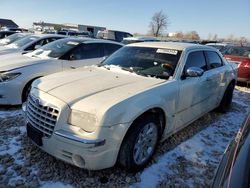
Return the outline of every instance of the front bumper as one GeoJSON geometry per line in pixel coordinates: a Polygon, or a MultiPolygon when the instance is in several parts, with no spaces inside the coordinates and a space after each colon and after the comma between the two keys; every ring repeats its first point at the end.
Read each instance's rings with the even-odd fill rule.
{"type": "MultiPolygon", "coordinates": [[[[98,170],[108,168],[114,166],[117,158],[122,140],[124,136],[129,125],[127,124],[119,124],[114,126],[108,127],[98,127],[93,133],[88,133],[78,127],[68,124],[67,121],[70,109],[67,104],[48,94],[38,90],[32,90],[32,95],[39,96],[39,99],[48,103],[53,100],[53,105],[57,106],[60,110],[60,112],[53,133],[49,136],[42,136],[42,145],[39,147],[46,152],[55,157],[66,162],[79,167],[91,170],[98,170]]],[[[24,109],[25,111],[25,105],[23,105],[24,109]]]]}
{"type": "Polygon", "coordinates": [[[116,162],[117,157],[119,150],[120,144],[120,140],[113,140],[112,138],[104,139],[88,139],[76,137],[73,136],[69,133],[56,131],[50,138],[42,138],[43,145],[40,148],[51,155],[61,160],[71,164],[78,167],[90,170],[98,170],[108,168],[113,166],[116,162]]]}

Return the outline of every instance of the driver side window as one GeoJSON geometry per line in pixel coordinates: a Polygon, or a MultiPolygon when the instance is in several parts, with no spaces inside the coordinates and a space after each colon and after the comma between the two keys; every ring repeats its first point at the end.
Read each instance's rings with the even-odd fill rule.
{"type": "Polygon", "coordinates": [[[189,53],[185,66],[184,70],[185,72],[188,68],[193,67],[197,67],[203,69],[205,71],[207,70],[207,66],[205,58],[203,51],[195,51],[197,52],[193,52],[189,53]]]}

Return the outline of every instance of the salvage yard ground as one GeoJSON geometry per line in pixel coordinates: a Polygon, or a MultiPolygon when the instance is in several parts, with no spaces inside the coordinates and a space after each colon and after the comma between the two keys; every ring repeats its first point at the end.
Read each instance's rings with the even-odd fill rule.
{"type": "Polygon", "coordinates": [[[229,143],[234,137],[247,114],[250,110],[250,89],[238,85],[235,90],[232,108],[228,113],[224,114],[213,112],[207,114],[184,129],[168,139],[158,147],[156,154],[150,164],[141,172],[133,174],[127,173],[118,167],[92,172],[75,167],[55,159],[39,149],[28,141],[26,136],[24,119],[20,107],[5,109],[0,107],[0,188],[5,187],[69,187],[125,187],[129,186],[134,187],[161,187],[177,185],[193,187],[202,186],[208,187],[211,183],[217,167],[225,149],[229,143]]]}

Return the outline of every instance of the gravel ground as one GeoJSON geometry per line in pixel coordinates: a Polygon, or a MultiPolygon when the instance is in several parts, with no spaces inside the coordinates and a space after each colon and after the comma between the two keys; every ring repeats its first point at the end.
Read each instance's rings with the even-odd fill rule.
{"type": "Polygon", "coordinates": [[[5,109],[0,107],[0,187],[37,187],[42,186],[43,188],[50,187],[125,187],[129,186],[134,187],[164,187],[168,186],[199,187],[206,187],[210,185],[217,166],[227,145],[235,135],[245,117],[250,110],[250,89],[243,87],[237,86],[234,95],[232,108],[229,113],[223,114],[212,112],[207,114],[187,127],[168,139],[158,147],[157,151],[149,165],[143,171],[134,174],[126,172],[118,167],[114,167],[109,169],[99,171],[91,172],[69,165],[50,156],[29,142],[26,137],[24,119],[20,107],[5,109]]]}

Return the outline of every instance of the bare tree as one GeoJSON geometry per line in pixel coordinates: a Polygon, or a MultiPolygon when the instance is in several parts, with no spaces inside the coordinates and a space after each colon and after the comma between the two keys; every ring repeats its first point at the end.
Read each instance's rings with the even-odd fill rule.
{"type": "Polygon", "coordinates": [[[162,11],[158,11],[160,12],[156,12],[152,17],[151,19],[150,26],[149,24],[151,34],[152,34],[156,37],[157,37],[163,33],[164,29],[168,29],[167,28],[169,24],[169,20],[167,15],[163,14],[163,12],[162,11]]]}
{"type": "Polygon", "coordinates": [[[183,32],[177,32],[175,36],[176,38],[181,39],[185,36],[184,35],[183,32]]]}
{"type": "Polygon", "coordinates": [[[243,44],[248,42],[246,37],[242,36],[241,36],[239,40],[240,45],[243,46],[243,44]]]}
{"type": "Polygon", "coordinates": [[[195,31],[189,31],[191,32],[187,32],[184,36],[184,38],[194,40],[199,40],[200,38],[199,34],[195,31]]]}
{"type": "Polygon", "coordinates": [[[215,41],[219,40],[218,39],[218,35],[216,34],[214,34],[213,39],[215,41]]]}

